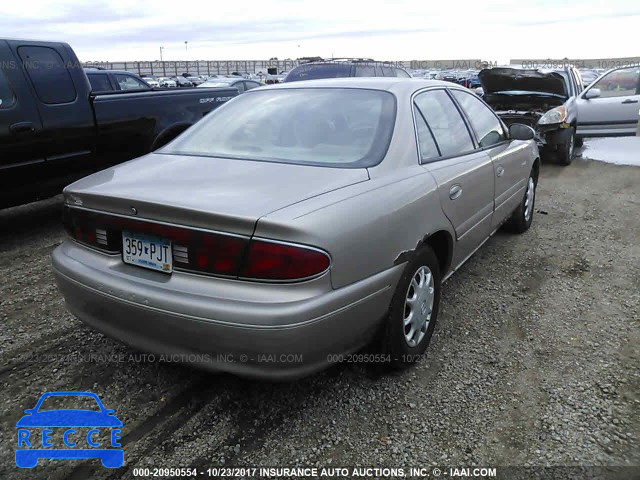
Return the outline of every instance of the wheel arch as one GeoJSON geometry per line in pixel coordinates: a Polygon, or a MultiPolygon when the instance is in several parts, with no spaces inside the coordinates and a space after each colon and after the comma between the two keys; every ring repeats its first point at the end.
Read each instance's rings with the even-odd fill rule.
{"type": "Polygon", "coordinates": [[[159,148],[165,145],[187,129],[193,125],[188,122],[181,122],[179,123],[173,124],[165,128],[159,133],[155,137],[153,141],[151,146],[150,151],[154,151],[159,148]]]}
{"type": "Polygon", "coordinates": [[[446,275],[451,267],[453,255],[453,237],[448,230],[443,229],[427,234],[421,239],[413,250],[404,252],[398,256],[395,262],[396,265],[409,261],[423,246],[429,246],[433,251],[437,258],[441,277],[446,275]]]}
{"type": "Polygon", "coordinates": [[[538,157],[537,156],[534,160],[532,167],[533,173],[534,171],[534,177],[537,185],[540,169],[540,158],[538,157]]]}

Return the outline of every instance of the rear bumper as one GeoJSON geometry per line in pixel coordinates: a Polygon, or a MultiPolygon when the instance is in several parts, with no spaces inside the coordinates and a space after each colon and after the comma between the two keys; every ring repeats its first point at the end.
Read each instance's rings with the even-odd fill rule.
{"type": "Polygon", "coordinates": [[[177,272],[167,275],[123,264],[119,257],[100,254],[68,240],[53,252],[52,260],[56,281],[65,299],[68,309],[83,322],[112,337],[141,350],[161,355],[156,360],[188,362],[207,369],[269,379],[290,379],[307,375],[328,366],[332,355],[354,351],[364,346],[372,339],[386,312],[404,266],[400,265],[338,290],[328,290],[329,275],[302,284],[290,285],[263,284],[200,276],[177,272]]]}

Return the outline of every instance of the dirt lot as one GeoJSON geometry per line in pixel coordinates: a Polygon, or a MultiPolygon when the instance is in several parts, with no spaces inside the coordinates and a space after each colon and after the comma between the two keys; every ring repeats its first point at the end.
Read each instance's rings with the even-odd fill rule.
{"type": "Polygon", "coordinates": [[[574,465],[617,466],[640,465],[640,354],[640,168],[576,160],[569,168],[545,164],[542,169],[533,228],[521,237],[498,232],[445,286],[440,321],[426,359],[404,373],[386,373],[371,365],[344,364],[310,378],[290,384],[265,384],[224,375],[211,375],[173,364],[142,361],[140,354],[89,329],[66,312],[50,271],[50,253],[65,237],[58,221],[59,199],[0,212],[0,319],[2,323],[0,353],[1,413],[0,478],[132,478],[134,467],[172,467],[238,465],[296,466],[305,465],[433,466],[574,465]],[[32,408],[43,391],[90,390],[120,417],[126,466],[117,470],[104,469],[97,461],[43,461],[32,471],[15,467],[16,423],[25,408],[32,408]],[[108,355],[123,355],[127,361],[112,361],[108,355]]]}

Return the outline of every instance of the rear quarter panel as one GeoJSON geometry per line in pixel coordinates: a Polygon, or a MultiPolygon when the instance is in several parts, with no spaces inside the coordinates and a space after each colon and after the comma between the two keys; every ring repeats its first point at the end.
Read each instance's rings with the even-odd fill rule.
{"type": "Polygon", "coordinates": [[[437,192],[436,184],[431,174],[420,166],[415,165],[390,174],[301,202],[264,216],[257,222],[255,235],[311,245],[326,250],[332,258],[331,279],[333,288],[339,288],[368,277],[406,261],[406,257],[400,255],[415,249],[427,235],[439,230],[446,230],[452,235],[451,225],[443,214],[437,192]]]}

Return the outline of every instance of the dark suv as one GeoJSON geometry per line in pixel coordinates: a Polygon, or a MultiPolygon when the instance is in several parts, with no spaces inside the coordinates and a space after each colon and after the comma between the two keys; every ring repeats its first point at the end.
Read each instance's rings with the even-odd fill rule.
{"type": "Polygon", "coordinates": [[[381,62],[370,59],[332,59],[328,60],[316,61],[302,64],[292,69],[285,78],[284,82],[329,78],[356,77],[410,77],[410,75],[403,69],[393,65],[389,62],[381,62]]]}

